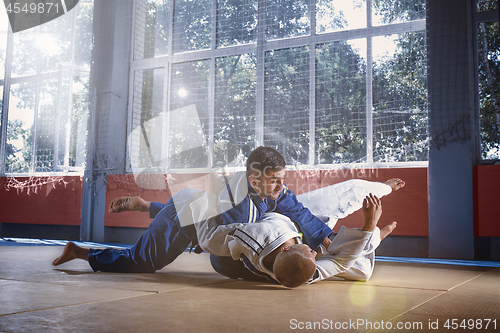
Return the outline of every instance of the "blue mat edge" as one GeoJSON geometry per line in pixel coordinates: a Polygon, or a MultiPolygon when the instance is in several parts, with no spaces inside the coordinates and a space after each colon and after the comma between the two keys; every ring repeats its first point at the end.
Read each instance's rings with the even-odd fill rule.
{"type": "MultiPolygon", "coordinates": [[[[444,259],[422,258],[398,257],[376,256],[376,261],[385,262],[415,263],[422,264],[436,264],[449,265],[468,266],[491,267],[500,267],[500,262],[494,261],[480,261],[466,260],[444,259]]],[[[0,247],[5,246],[63,246],[69,241],[65,240],[34,239],[27,238],[0,237],[0,247]]],[[[99,248],[124,248],[131,247],[131,244],[101,243],[82,241],[71,241],[80,246],[99,248]]],[[[185,251],[189,252],[189,249],[185,251]]]]}

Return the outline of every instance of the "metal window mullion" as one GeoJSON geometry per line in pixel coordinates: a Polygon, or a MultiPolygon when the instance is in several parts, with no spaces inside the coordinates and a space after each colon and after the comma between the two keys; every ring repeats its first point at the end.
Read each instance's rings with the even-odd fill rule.
{"type": "Polygon", "coordinates": [[[133,125],[134,113],[134,103],[133,105],[134,100],[135,78],[135,70],[132,68],[130,68],[129,77],[129,82],[128,105],[127,129],[127,141],[126,148],[127,150],[125,154],[127,158],[125,163],[126,171],[132,171],[132,165],[131,161],[133,157],[131,153],[133,151],[131,147],[131,140],[128,139],[132,136],[133,125]]]}
{"type": "Polygon", "coordinates": [[[0,175],[4,175],[6,172],[6,148],[7,136],[8,118],[9,104],[10,94],[11,76],[12,68],[13,46],[13,33],[9,25],[7,37],[4,82],[3,99],[1,112],[0,133],[0,175]]]}
{"type": "Polygon", "coordinates": [[[166,60],[166,69],[164,85],[166,94],[164,97],[165,104],[164,105],[164,111],[166,114],[164,118],[165,134],[164,139],[166,156],[163,164],[165,172],[168,173],[170,169],[170,112],[171,98],[170,89],[172,73],[172,57],[174,53],[173,50],[174,43],[173,41],[174,23],[175,5],[175,1],[170,1],[167,26],[168,26],[168,48],[166,60]]]}
{"type": "Polygon", "coordinates": [[[170,56],[174,54],[173,49],[173,45],[174,45],[173,41],[174,21],[175,5],[175,1],[170,1],[167,26],[169,27],[168,34],[168,40],[167,44],[169,45],[167,47],[168,49],[166,54],[170,56]]]}
{"type": "Polygon", "coordinates": [[[255,128],[255,146],[264,145],[264,86],[265,64],[265,21],[266,17],[265,12],[265,0],[258,0],[258,22],[257,45],[257,71],[256,94],[257,92],[256,103],[255,128]]]}
{"type": "MultiPolygon", "coordinates": [[[[76,7],[72,14],[73,16],[72,29],[71,56],[70,60],[72,68],[68,70],[70,74],[69,76],[68,95],[68,102],[66,114],[67,123],[64,152],[64,159],[63,166],[69,167],[70,152],[71,138],[71,128],[72,123],[71,119],[73,114],[73,84],[75,72],[74,70],[75,58],[76,36],[76,17],[78,13],[80,7],[76,7]]],[[[76,142],[74,142],[74,143],[76,147],[76,142]]]]}
{"type": "MultiPolygon", "coordinates": [[[[209,128],[208,131],[208,168],[211,172],[213,170],[214,162],[213,154],[214,150],[214,131],[215,109],[215,77],[216,73],[215,56],[210,57],[209,83],[208,92],[208,112],[209,116],[208,123],[209,128]]],[[[211,50],[215,50],[217,46],[217,0],[212,0],[212,9],[211,46],[211,50]]]]}
{"type": "Polygon", "coordinates": [[[209,107],[209,112],[208,127],[209,125],[208,146],[209,151],[208,154],[208,169],[212,172],[214,164],[213,158],[214,144],[214,132],[215,110],[215,77],[216,73],[215,58],[211,58],[210,62],[209,81],[208,97],[209,107]]]}
{"type": "Polygon", "coordinates": [[[315,68],[315,44],[310,45],[310,54],[309,75],[310,79],[309,86],[309,165],[312,166],[315,164],[315,128],[316,124],[315,120],[315,79],[316,75],[315,68]]]}
{"type": "Polygon", "coordinates": [[[36,81],[35,98],[35,108],[33,124],[32,139],[32,151],[30,173],[31,174],[35,173],[36,169],[35,162],[36,164],[36,147],[37,127],[38,114],[39,110],[40,88],[40,81],[38,80],[36,81]]]}
{"type": "Polygon", "coordinates": [[[63,73],[62,67],[60,64],[59,69],[58,85],[57,100],[55,112],[55,125],[54,136],[55,134],[54,141],[54,152],[53,157],[54,169],[57,169],[57,165],[59,158],[59,150],[60,138],[58,134],[60,131],[61,118],[62,100],[63,73]]]}
{"type": "Polygon", "coordinates": [[[373,164],[373,91],[373,87],[372,82],[373,78],[373,74],[372,47],[372,37],[368,35],[367,40],[367,62],[366,85],[366,126],[367,144],[366,148],[367,160],[367,164],[369,165],[373,164]]]}
{"type": "MultiPolygon", "coordinates": [[[[35,98],[35,102],[33,126],[32,137],[32,153],[30,170],[30,174],[33,174],[36,170],[36,164],[35,166],[36,158],[36,149],[37,125],[39,109],[40,89],[40,79],[36,80],[35,98]]],[[[41,74],[41,52],[40,49],[37,53],[38,60],[37,63],[37,76],[41,74]]],[[[41,30],[39,26],[38,31],[41,30]]]]}
{"type": "MultiPolygon", "coordinates": [[[[367,162],[368,166],[373,164],[373,91],[372,93],[373,87],[372,81],[373,79],[373,74],[372,39],[372,35],[367,35],[367,62],[366,85],[366,124],[367,146],[366,145],[367,162]]],[[[372,26],[371,0],[367,0],[367,26],[369,30],[372,26]]]]}
{"type": "Polygon", "coordinates": [[[132,29],[130,47],[130,53],[129,51],[131,62],[135,59],[135,54],[136,34],[136,25],[137,5],[137,1],[141,1],[139,0],[134,0],[132,6],[132,21],[131,25],[132,29]]]}
{"type": "Polygon", "coordinates": [[[316,0],[310,0],[310,36],[314,36],[316,33],[316,0]]]}
{"type": "MultiPolygon", "coordinates": [[[[309,84],[309,155],[308,153],[309,161],[309,165],[314,167],[315,161],[315,129],[316,125],[315,110],[315,103],[316,99],[315,90],[315,80],[316,76],[315,67],[315,56],[316,50],[315,45],[313,42],[310,46],[310,52],[309,75],[310,79],[309,84]]],[[[310,0],[310,36],[314,36],[316,33],[316,0],[310,0]]]]}
{"type": "Polygon", "coordinates": [[[163,91],[162,112],[163,116],[161,117],[162,123],[162,131],[161,144],[162,146],[160,158],[161,158],[161,169],[164,173],[167,169],[167,163],[169,154],[168,147],[169,128],[168,117],[168,111],[167,113],[168,108],[169,98],[168,99],[169,93],[168,88],[169,68],[169,64],[170,63],[166,62],[163,68],[164,72],[163,81],[163,91]]]}
{"type": "Polygon", "coordinates": [[[211,50],[215,50],[217,47],[217,0],[212,0],[212,8],[211,27],[211,50]]]}
{"type": "MultiPolygon", "coordinates": [[[[70,77],[69,75],[68,90],[69,94],[68,99],[67,112],[66,110],[67,120],[66,137],[64,157],[64,166],[69,167],[70,154],[71,136],[72,126],[73,104],[73,100],[74,74],[72,70],[70,77]]],[[[76,145],[76,142],[72,143],[76,145]]]]}
{"type": "Polygon", "coordinates": [[[165,109],[166,114],[164,124],[166,131],[165,145],[166,156],[164,164],[165,172],[169,173],[170,163],[170,111],[171,101],[170,86],[172,74],[172,63],[168,62],[166,67],[165,84],[165,91],[168,92],[165,98],[165,109]]]}

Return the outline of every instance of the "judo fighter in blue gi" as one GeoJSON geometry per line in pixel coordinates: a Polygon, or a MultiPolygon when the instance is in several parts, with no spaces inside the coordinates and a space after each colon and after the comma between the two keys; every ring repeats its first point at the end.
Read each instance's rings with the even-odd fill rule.
{"type": "MultiPolygon", "coordinates": [[[[94,271],[117,272],[154,272],[169,264],[191,244],[197,245],[198,241],[195,226],[209,218],[218,225],[227,225],[235,223],[255,223],[266,213],[271,212],[280,213],[294,222],[302,235],[305,242],[313,249],[322,244],[327,249],[331,242],[332,229],[303,206],[292,192],[283,184],[285,173],[285,160],[276,150],[266,147],[259,147],[252,152],[247,161],[247,171],[236,173],[218,188],[209,190],[218,199],[217,216],[207,216],[212,207],[207,207],[206,191],[182,190],[172,196],[166,204],[147,202],[138,197],[118,198],[111,203],[110,212],[128,210],[149,211],[153,220],[147,231],[142,235],[133,247],[126,249],[87,249],[79,247],[71,242],[67,244],[61,256],[54,260],[53,265],[59,265],[70,260],[78,258],[87,260],[94,271]]],[[[215,271],[232,278],[243,278],[249,280],[257,280],[262,279],[248,270],[241,261],[230,258],[211,255],[211,261],[215,271]]],[[[390,180],[392,189],[404,186],[404,182],[397,180],[390,180]]]]}

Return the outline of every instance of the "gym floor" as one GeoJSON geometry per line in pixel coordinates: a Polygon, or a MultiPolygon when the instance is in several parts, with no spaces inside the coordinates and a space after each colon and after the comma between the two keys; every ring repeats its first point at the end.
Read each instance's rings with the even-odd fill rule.
{"type": "Polygon", "coordinates": [[[418,260],[383,258],[377,261],[373,277],[367,282],[328,280],[294,289],[288,289],[278,285],[232,280],[219,275],[210,266],[208,254],[184,253],[172,264],[153,274],[132,274],[94,273],[85,260],[75,260],[54,268],[50,263],[62,252],[62,244],[39,241],[20,242],[0,238],[0,332],[289,332],[293,331],[346,332],[488,332],[500,331],[500,263],[418,260]]]}

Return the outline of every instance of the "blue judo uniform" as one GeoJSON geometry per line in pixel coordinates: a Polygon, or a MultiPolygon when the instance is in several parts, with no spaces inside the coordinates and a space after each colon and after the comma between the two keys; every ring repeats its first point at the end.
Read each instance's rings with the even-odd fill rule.
{"type": "MultiPolygon", "coordinates": [[[[154,272],[164,267],[173,261],[191,244],[197,244],[196,232],[193,224],[200,221],[189,221],[190,211],[190,204],[203,195],[204,191],[185,189],[173,195],[166,204],[155,202],[151,203],[150,215],[153,220],[148,229],[138,240],[133,247],[126,249],[89,249],[89,263],[94,271],[115,272],[154,272]]],[[[305,241],[311,248],[316,248],[327,237],[331,234],[332,230],[316,217],[298,201],[296,195],[285,187],[277,200],[262,199],[254,190],[248,182],[245,172],[239,172],[233,175],[219,195],[221,213],[216,217],[219,224],[244,223],[252,223],[257,221],[267,212],[277,212],[289,217],[298,227],[302,233],[305,241]]],[[[246,269],[240,261],[236,261],[231,258],[219,257],[211,255],[211,263],[216,271],[231,278],[260,279],[246,269]]]]}

